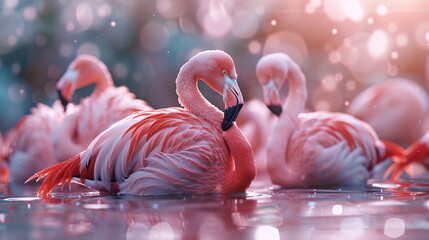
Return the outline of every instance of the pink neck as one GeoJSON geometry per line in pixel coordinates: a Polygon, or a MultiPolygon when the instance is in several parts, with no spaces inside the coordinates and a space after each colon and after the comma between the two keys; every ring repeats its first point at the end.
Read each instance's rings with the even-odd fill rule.
{"type": "Polygon", "coordinates": [[[180,71],[177,78],[176,83],[176,92],[178,96],[179,102],[184,108],[188,110],[192,113],[202,118],[213,125],[218,129],[221,129],[221,126],[223,118],[223,112],[206,100],[200,92],[197,85],[198,77],[193,71],[194,68],[184,65],[180,71]]]}
{"type": "Polygon", "coordinates": [[[76,88],[78,89],[87,86],[91,84],[95,84],[96,85],[93,92],[90,96],[98,96],[102,93],[108,88],[114,85],[111,74],[105,65],[98,64],[91,69],[92,71],[88,73],[86,77],[81,78],[77,83],[76,88]]]}
{"type": "Polygon", "coordinates": [[[246,190],[246,189],[254,179],[256,175],[256,167],[255,163],[252,149],[250,144],[235,123],[228,130],[223,132],[223,136],[234,160],[233,165],[233,169],[230,169],[225,178],[223,185],[223,193],[242,192],[246,190]]]}
{"type": "Polygon", "coordinates": [[[289,84],[289,91],[288,96],[282,108],[282,112],[272,132],[271,137],[267,146],[267,169],[274,184],[279,184],[290,175],[287,170],[286,165],[286,157],[289,139],[295,128],[295,126],[298,120],[298,116],[304,109],[307,98],[306,82],[305,77],[298,66],[290,60],[287,64],[289,68],[288,78],[289,84]]]}

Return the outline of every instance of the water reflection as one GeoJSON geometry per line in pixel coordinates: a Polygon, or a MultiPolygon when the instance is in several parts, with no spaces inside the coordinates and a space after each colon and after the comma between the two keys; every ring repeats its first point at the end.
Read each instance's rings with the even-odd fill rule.
{"type": "Polygon", "coordinates": [[[104,193],[96,194],[80,186],[72,185],[72,192],[55,190],[53,199],[41,199],[34,197],[37,186],[29,186],[20,193],[16,189],[10,191],[0,187],[0,239],[175,239],[284,239],[292,236],[296,239],[392,239],[400,238],[411,239],[423,239],[429,232],[429,214],[428,187],[425,195],[419,194],[411,196],[402,194],[398,191],[390,191],[392,187],[373,180],[373,184],[361,189],[287,189],[275,187],[259,187],[263,184],[254,183],[247,193],[224,195],[220,194],[208,195],[179,195],[158,197],[114,196],[104,193]]]}

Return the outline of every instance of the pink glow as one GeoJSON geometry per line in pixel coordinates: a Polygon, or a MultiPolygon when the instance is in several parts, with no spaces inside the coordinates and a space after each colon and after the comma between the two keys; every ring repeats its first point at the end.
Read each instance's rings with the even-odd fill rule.
{"type": "Polygon", "coordinates": [[[262,48],[261,44],[257,41],[251,41],[248,45],[248,49],[251,54],[255,55],[259,53],[260,53],[260,52],[262,48]]]}
{"type": "Polygon", "coordinates": [[[282,31],[271,35],[267,37],[266,41],[264,45],[263,50],[264,55],[271,53],[278,52],[282,52],[288,54],[289,56],[300,64],[304,61],[308,53],[306,45],[301,36],[295,33],[286,31],[282,31]]]}
{"type": "Polygon", "coordinates": [[[76,12],[76,18],[82,29],[81,31],[84,31],[90,28],[93,23],[93,18],[91,9],[88,3],[82,2],[81,2],[77,5],[76,12]]]}
{"type": "Polygon", "coordinates": [[[157,0],[156,3],[158,12],[163,16],[166,18],[177,18],[181,16],[185,10],[186,6],[183,2],[172,0],[157,0]]]}
{"type": "Polygon", "coordinates": [[[385,16],[387,14],[388,10],[386,6],[382,4],[378,6],[377,5],[376,11],[379,16],[385,16]]]}
{"type": "Polygon", "coordinates": [[[368,51],[370,55],[371,56],[376,59],[380,58],[384,56],[388,50],[389,46],[389,39],[387,33],[382,30],[375,30],[371,35],[368,41],[368,51]]]}
{"type": "Polygon", "coordinates": [[[34,21],[32,20],[36,19],[37,15],[37,11],[35,7],[29,6],[31,7],[26,7],[23,11],[23,17],[28,21],[34,21]]]}
{"type": "Polygon", "coordinates": [[[210,0],[208,7],[203,15],[202,20],[202,26],[205,32],[210,35],[214,37],[220,38],[226,34],[231,30],[232,24],[232,20],[230,15],[226,9],[223,1],[210,0]]]}

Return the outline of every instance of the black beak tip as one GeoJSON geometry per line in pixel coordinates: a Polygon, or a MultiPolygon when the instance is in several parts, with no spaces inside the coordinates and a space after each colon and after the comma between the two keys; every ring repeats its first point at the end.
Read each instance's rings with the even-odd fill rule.
{"type": "Polygon", "coordinates": [[[65,99],[62,95],[61,90],[59,90],[57,89],[58,96],[60,100],[64,110],[65,111],[67,110],[67,106],[69,102],[69,101],[65,99]]]}
{"type": "Polygon", "coordinates": [[[282,111],[282,107],[279,105],[271,105],[267,106],[273,114],[278,115],[276,116],[280,116],[280,115],[282,111]]]}
{"type": "Polygon", "coordinates": [[[238,104],[228,108],[224,111],[224,118],[222,124],[222,130],[225,131],[229,129],[236,120],[240,111],[243,106],[243,104],[238,104]]]}

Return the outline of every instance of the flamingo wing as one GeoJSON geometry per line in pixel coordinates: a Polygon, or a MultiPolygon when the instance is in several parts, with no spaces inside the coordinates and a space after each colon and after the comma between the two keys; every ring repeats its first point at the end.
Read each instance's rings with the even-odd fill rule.
{"type": "Polygon", "coordinates": [[[114,123],[135,112],[146,110],[152,110],[153,108],[148,105],[145,101],[139,99],[135,99],[135,95],[129,92],[127,87],[111,87],[107,89],[100,95],[96,97],[90,97],[83,99],[79,105],[82,108],[79,112],[79,120],[76,127],[77,137],[76,141],[82,146],[82,150],[99,134],[114,123]]]}
{"type": "Polygon", "coordinates": [[[286,158],[286,162],[290,175],[290,184],[300,186],[305,185],[309,186],[328,185],[354,185],[364,183],[369,178],[369,174],[368,170],[376,158],[375,139],[373,133],[355,122],[357,119],[342,114],[320,113],[311,113],[301,114],[299,120],[296,131],[292,135],[289,144],[286,158]],[[293,159],[293,161],[288,161],[288,159],[293,159]]]}
{"type": "MultiPolygon", "coordinates": [[[[222,178],[232,167],[230,154],[220,131],[200,118],[181,108],[170,108],[157,110],[138,112],[116,123],[99,135],[79,157],[80,162],[78,171],[80,175],[102,183],[105,188],[110,191],[112,181],[120,184],[121,192],[127,194],[150,195],[181,193],[204,193],[221,191],[222,178]]],[[[78,167],[76,164],[61,163],[57,169],[52,168],[48,171],[43,171],[34,175],[34,177],[41,177],[48,176],[41,188],[45,195],[50,192],[55,185],[69,180],[76,171],[63,168],[78,167]]],[[[69,159],[75,162],[77,159],[69,159]]]]}

